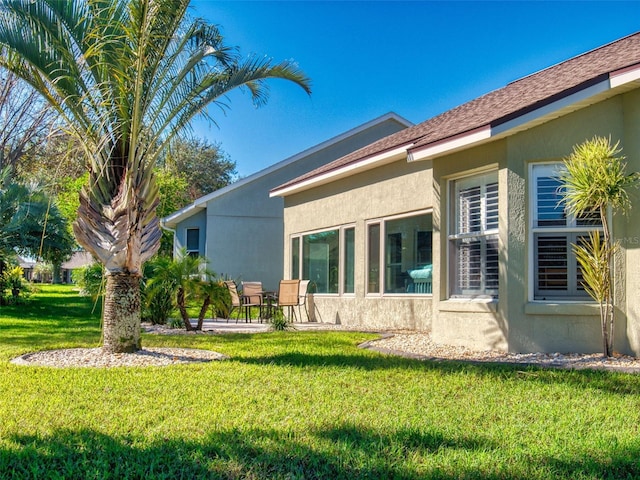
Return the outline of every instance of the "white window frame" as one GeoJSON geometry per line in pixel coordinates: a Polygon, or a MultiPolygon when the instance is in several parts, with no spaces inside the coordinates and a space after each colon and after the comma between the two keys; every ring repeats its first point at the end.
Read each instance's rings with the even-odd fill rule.
{"type": "MultiPolygon", "coordinates": [[[[296,278],[292,270],[294,265],[290,264],[290,272],[292,278],[303,279],[304,259],[303,255],[304,247],[304,243],[303,239],[305,236],[332,231],[338,231],[339,254],[338,255],[338,293],[314,293],[314,295],[319,296],[335,297],[340,296],[351,297],[355,297],[355,277],[354,280],[354,292],[344,292],[345,270],[345,230],[350,229],[354,229],[355,234],[355,223],[342,225],[291,234],[289,240],[289,246],[293,249],[293,239],[298,238],[298,242],[299,270],[296,278]]],[[[292,262],[292,250],[289,253],[289,261],[292,262]]],[[[356,260],[356,256],[354,256],[354,265],[356,260]]]]}
{"type": "Polygon", "coordinates": [[[486,251],[488,241],[495,240],[497,244],[496,248],[498,257],[497,266],[498,283],[500,266],[499,251],[500,246],[499,233],[499,203],[500,189],[499,172],[498,169],[476,172],[454,178],[448,179],[448,189],[450,202],[447,243],[448,271],[448,298],[470,299],[475,298],[498,299],[499,288],[489,288],[486,284],[486,251]],[[472,289],[465,291],[458,291],[457,279],[458,269],[456,260],[454,243],[466,239],[479,239],[481,246],[481,289],[472,289]],[[461,186],[480,186],[480,229],[472,232],[458,232],[460,208],[459,195],[461,186]],[[488,228],[487,210],[487,186],[494,183],[498,184],[497,199],[497,220],[495,228],[488,228]]]}
{"type": "MultiPolygon", "coordinates": [[[[389,297],[407,297],[412,298],[425,296],[432,297],[433,293],[385,293],[386,276],[385,258],[386,222],[405,218],[409,218],[424,215],[431,215],[433,221],[433,209],[423,209],[421,210],[367,220],[365,223],[366,236],[365,247],[365,296],[370,298],[389,297]],[[378,278],[379,292],[369,292],[369,286],[370,282],[369,273],[369,226],[379,224],[379,267],[378,278]]],[[[432,284],[434,278],[432,271],[432,284]]],[[[432,224],[432,233],[433,231],[433,223],[432,224]]]]}
{"type": "Polygon", "coordinates": [[[540,293],[536,288],[538,279],[537,264],[538,251],[536,241],[538,237],[557,235],[569,237],[568,242],[575,242],[578,236],[588,236],[590,232],[603,230],[601,226],[578,225],[577,219],[573,216],[567,215],[565,226],[538,226],[539,218],[537,188],[537,179],[556,176],[563,167],[562,161],[538,162],[529,164],[529,239],[529,262],[528,289],[529,301],[544,303],[579,303],[590,302],[591,298],[586,292],[582,293],[578,292],[578,270],[577,261],[570,244],[567,248],[567,293],[559,294],[552,291],[540,293]]]}

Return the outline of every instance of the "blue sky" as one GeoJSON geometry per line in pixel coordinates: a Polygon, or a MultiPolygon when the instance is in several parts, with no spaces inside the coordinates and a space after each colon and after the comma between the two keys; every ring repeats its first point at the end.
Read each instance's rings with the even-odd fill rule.
{"type": "Polygon", "coordinates": [[[294,59],[312,80],[313,93],[310,97],[292,83],[276,80],[270,82],[270,96],[268,104],[256,110],[247,93],[234,92],[229,98],[230,108],[225,114],[212,109],[218,128],[199,121],[194,127],[194,135],[219,143],[235,162],[240,176],[246,176],[390,111],[418,123],[522,77],[640,30],[640,1],[610,2],[588,1],[557,2],[547,1],[470,2],[384,1],[228,1],[192,0],[192,13],[220,26],[228,44],[238,46],[242,54],[261,54],[277,60],[294,59]]]}

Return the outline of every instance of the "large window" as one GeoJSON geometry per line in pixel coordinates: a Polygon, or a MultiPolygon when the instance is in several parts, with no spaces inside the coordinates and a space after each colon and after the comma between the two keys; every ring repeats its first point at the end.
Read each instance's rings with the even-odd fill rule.
{"type": "Polygon", "coordinates": [[[582,285],[582,275],[573,250],[573,245],[587,239],[590,231],[599,230],[601,226],[597,213],[588,213],[575,218],[567,214],[563,205],[561,185],[558,176],[563,164],[540,164],[532,166],[531,183],[531,209],[532,227],[534,299],[543,300],[562,299],[566,300],[587,298],[588,296],[582,285]]]}
{"type": "Polygon", "coordinates": [[[354,262],[355,258],[354,251],[354,229],[351,225],[330,230],[298,235],[294,235],[291,239],[291,277],[311,280],[316,293],[338,294],[343,293],[354,293],[354,262]]]}
{"type": "Polygon", "coordinates": [[[487,173],[453,181],[451,185],[452,202],[452,217],[449,238],[451,277],[451,295],[456,296],[497,296],[499,279],[498,236],[499,217],[498,212],[498,187],[497,172],[487,173]]]}
{"type": "Polygon", "coordinates": [[[421,213],[413,215],[370,221],[368,225],[368,241],[367,294],[432,294],[432,214],[421,213]],[[384,286],[381,293],[381,285],[384,286]]]}

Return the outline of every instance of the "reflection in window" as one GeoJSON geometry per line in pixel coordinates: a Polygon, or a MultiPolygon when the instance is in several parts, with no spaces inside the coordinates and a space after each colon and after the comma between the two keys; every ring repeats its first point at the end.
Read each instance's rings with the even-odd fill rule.
{"type": "Polygon", "coordinates": [[[337,294],[354,294],[355,274],[354,264],[355,260],[355,228],[351,226],[346,226],[335,229],[307,234],[297,234],[291,237],[291,278],[310,280],[314,293],[337,294]]]}
{"type": "Polygon", "coordinates": [[[379,293],[380,291],[380,224],[371,224],[368,228],[368,286],[367,293],[379,293]]]}
{"type": "Polygon", "coordinates": [[[338,230],[331,230],[303,236],[303,264],[302,266],[303,278],[311,280],[315,285],[317,293],[338,293],[339,253],[339,239],[338,230]]]}
{"type": "Polygon", "coordinates": [[[300,265],[300,237],[293,237],[291,241],[291,250],[292,254],[291,267],[291,279],[299,279],[300,265]]]}
{"type": "Polygon", "coordinates": [[[343,293],[355,293],[355,270],[354,266],[355,262],[355,228],[352,227],[344,229],[344,276],[343,293]]]}
{"type": "Polygon", "coordinates": [[[384,284],[384,294],[432,294],[432,216],[428,214],[422,214],[370,223],[368,231],[369,252],[368,259],[368,270],[369,274],[368,293],[380,293],[380,285],[384,284]],[[384,269],[380,269],[380,251],[384,252],[384,269]]]}

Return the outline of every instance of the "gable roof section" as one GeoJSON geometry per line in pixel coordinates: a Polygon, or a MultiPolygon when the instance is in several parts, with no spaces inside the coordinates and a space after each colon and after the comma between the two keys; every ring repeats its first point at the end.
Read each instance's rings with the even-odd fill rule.
{"type": "Polygon", "coordinates": [[[394,121],[405,127],[413,126],[413,123],[398,115],[396,113],[390,112],[327,140],[253,174],[239,180],[227,186],[210,193],[196,200],[191,204],[181,209],[162,219],[162,223],[164,227],[174,228],[180,222],[190,217],[200,211],[205,210],[208,202],[228,194],[265,176],[288,166],[320,151],[376,126],[389,121],[394,121]]]}
{"type": "Polygon", "coordinates": [[[640,36],[639,32],[530,75],[405,130],[389,136],[280,186],[271,191],[271,196],[284,196],[402,158],[401,151],[411,161],[434,158],[438,156],[512,134],[586,106],[623,91],[640,86],[640,36]]]}

